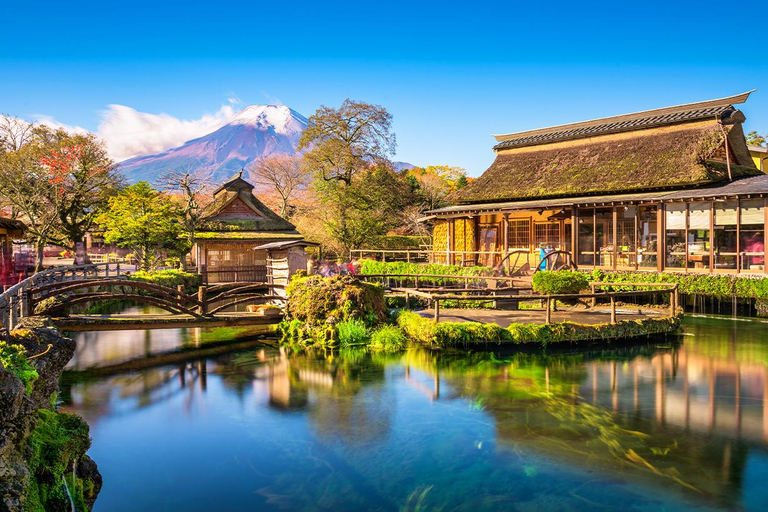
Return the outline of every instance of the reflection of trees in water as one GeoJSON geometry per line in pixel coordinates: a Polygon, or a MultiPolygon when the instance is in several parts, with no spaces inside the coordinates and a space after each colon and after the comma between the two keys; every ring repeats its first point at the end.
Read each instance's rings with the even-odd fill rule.
{"type": "MultiPolygon", "coordinates": [[[[714,361],[695,353],[695,342],[687,348],[676,345],[650,345],[584,352],[578,355],[558,354],[517,354],[504,356],[488,353],[428,353],[411,351],[403,362],[427,372],[436,372],[456,393],[495,418],[498,439],[514,450],[538,451],[569,462],[578,467],[593,467],[603,473],[628,472],[635,477],[657,483],[674,482],[681,488],[704,494],[714,493],[727,506],[738,504],[741,494],[748,444],[738,439],[739,433],[714,427],[715,398],[732,389],[717,383],[718,374],[713,368],[723,368],[733,357],[727,337],[716,346],[730,356],[714,361]],[[696,436],[687,426],[672,423],[667,409],[680,383],[690,372],[695,375],[705,374],[712,418],[709,431],[696,436]],[[638,367],[646,379],[637,379],[638,367]]],[[[739,388],[737,383],[733,407],[738,408],[739,388]]],[[[718,353],[709,345],[706,354],[718,353]]],[[[761,365],[758,370],[763,376],[766,367],[761,365]]]]}

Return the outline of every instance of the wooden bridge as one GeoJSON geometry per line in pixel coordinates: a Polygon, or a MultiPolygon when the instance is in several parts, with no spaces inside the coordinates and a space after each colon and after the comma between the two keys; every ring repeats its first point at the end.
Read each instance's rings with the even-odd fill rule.
{"type": "Polygon", "coordinates": [[[265,316],[258,313],[226,312],[228,308],[242,304],[260,304],[283,301],[284,297],[270,293],[273,287],[264,282],[228,283],[198,287],[195,293],[188,293],[181,284],[176,288],[128,278],[128,271],[117,262],[55,268],[38,273],[0,293],[0,322],[6,330],[13,330],[22,318],[35,315],[51,316],[61,328],[69,330],[89,330],[238,325],[259,325],[276,323],[281,316],[265,316]],[[80,304],[91,304],[117,300],[148,304],[171,314],[133,315],[68,315],[70,308],[80,304]]]}

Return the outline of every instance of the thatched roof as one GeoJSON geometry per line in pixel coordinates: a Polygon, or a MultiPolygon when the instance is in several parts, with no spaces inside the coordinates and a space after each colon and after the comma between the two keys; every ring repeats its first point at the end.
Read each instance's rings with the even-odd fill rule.
{"type": "Polygon", "coordinates": [[[741,126],[745,116],[731,106],[711,104],[720,100],[714,100],[692,109],[675,111],[675,107],[653,111],[588,122],[497,137],[501,142],[496,146],[497,156],[490,168],[479,178],[450,197],[451,202],[463,204],[521,199],[655,190],[696,186],[729,179],[726,165],[723,130],[727,133],[732,178],[760,174],[749,155],[741,126]],[[653,120],[650,128],[643,124],[648,119],[653,120]],[[701,112],[706,112],[710,117],[701,120],[701,112]]]}
{"type": "Polygon", "coordinates": [[[245,231],[252,232],[282,232],[298,235],[295,226],[275,213],[267,207],[253,195],[253,186],[242,178],[242,171],[215,190],[213,201],[203,210],[203,222],[202,231],[215,232],[245,231]],[[230,214],[226,214],[227,208],[238,199],[247,206],[248,210],[243,215],[234,217],[230,214]]]}

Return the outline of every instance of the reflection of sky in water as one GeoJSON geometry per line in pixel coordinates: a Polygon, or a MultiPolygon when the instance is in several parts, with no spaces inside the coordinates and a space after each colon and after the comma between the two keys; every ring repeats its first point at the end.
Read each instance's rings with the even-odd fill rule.
{"type": "MultiPolygon", "coordinates": [[[[90,452],[104,475],[104,487],[95,511],[146,510],[566,510],[606,509],[641,510],[742,507],[761,511],[768,495],[764,482],[768,475],[768,416],[763,408],[768,354],[760,335],[766,324],[699,317],[687,321],[681,347],[654,344],[577,354],[468,356],[416,351],[394,355],[343,354],[330,359],[300,355],[286,356],[273,349],[255,349],[208,359],[95,378],[76,372],[64,376],[64,395],[73,402],[68,408],[84,416],[91,425],[94,442],[90,452]]],[[[98,341],[81,339],[81,345],[102,345],[119,338],[120,358],[142,353],[142,333],[100,333],[98,341]]],[[[156,346],[177,346],[188,333],[168,329],[156,346]]],[[[93,363],[103,356],[99,349],[83,349],[93,363]]]]}

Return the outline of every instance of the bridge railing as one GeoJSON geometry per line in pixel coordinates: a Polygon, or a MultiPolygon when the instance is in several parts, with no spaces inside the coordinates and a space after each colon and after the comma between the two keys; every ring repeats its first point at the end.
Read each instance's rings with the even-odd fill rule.
{"type": "Polygon", "coordinates": [[[98,277],[118,277],[133,271],[133,267],[123,264],[110,262],[84,265],[55,267],[35,274],[10,287],[0,294],[0,325],[7,331],[13,330],[18,324],[21,318],[35,314],[30,309],[30,290],[36,287],[60,282],[73,281],[98,277]]]}

